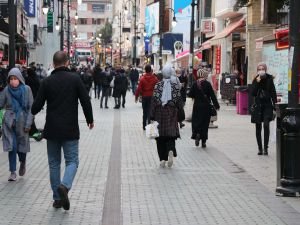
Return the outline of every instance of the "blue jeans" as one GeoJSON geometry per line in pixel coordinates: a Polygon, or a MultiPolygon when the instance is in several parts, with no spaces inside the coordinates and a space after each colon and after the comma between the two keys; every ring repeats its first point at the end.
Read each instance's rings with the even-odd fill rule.
{"type": "Polygon", "coordinates": [[[57,189],[60,184],[64,185],[69,191],[72,186],[73,181],[75,177],[79,163],[78,154],[78,150],[79,140],[70,140],[66,141],[60,140],[47,140],[47,148],[48,158],[50,177],[50,182],[53,193],[53,200],[60,200],[60,197],[58,193],[57,189]],[[65,170],[64,175],[61,181],[61,150],[63,147],[63,151],[65,160],[65,170]]]}
{"type": "Polygon", "coordinates": [[[17,143],[16,132],[14,129],[13,136],[13,145],[12,152],[11,150],[8,154],[9,162],[9,170],[10,172],[14,172],[16,171],[16,167],[17,155],[18,155],[20,163],[21,162],[25,162],[26,160],[26,153],[18,152],[17,149],[17,143]]]}
{"type": "Polygon", "coordinates": [[[134,95],[136,91],[136,87],[137,83],[136,81],[131,81],[132,91],[134,95]]]}

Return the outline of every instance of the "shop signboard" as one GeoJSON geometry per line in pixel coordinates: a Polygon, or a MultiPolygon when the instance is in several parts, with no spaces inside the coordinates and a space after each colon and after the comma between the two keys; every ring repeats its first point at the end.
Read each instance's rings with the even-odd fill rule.
{"type": "Polygon", "coordinates": [[[216,51],[216,64],[215,68],[216,70],[216,74],[219,75],[221,71],[221,46],[217,46],[216,51]]]}
{"type": "Polygon", "coordinates": [[[146,36],[149,37],[150,37],[154,34],[155,34],[159,33],[159,2],[157,2],[147,6],[145,10],[145,24],[146,36]]]}
{"type": "Polygon", "coordinates": [[[24,0],[24,10],[26,14],[27,17],[35,17],[36,11],[36,1],[34,0],[24,0]]]}
{"type": "Polygon", "coordinates": [[[213,32],[213,24],[212,19],[202,19],[201,22],[201,29],[202,33],[209,33],[213,32]]]}

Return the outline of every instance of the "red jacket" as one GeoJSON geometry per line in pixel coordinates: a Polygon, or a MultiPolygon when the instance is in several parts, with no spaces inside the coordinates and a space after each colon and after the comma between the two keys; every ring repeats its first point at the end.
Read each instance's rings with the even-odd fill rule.
{"type": "Polygon", "coordinates": [[[154,87],[158,81],[157,77],[151,73],[146,73],[140,78],[139,82],[138,87],[136,91],[135,96],[137,98],[141,95],[144,97],[148,96],[152,96],[153,94],[154,87]]]}

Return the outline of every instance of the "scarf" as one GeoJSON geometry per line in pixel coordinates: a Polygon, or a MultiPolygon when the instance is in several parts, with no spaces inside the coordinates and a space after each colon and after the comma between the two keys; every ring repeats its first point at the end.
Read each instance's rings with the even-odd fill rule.
{"type": "Polygon", "coordinates": [[[21,111],[25,111],[26,107],[25,98],[25,86],[24,84],[20,84],[17,88],[13,88],[9,86],[8,87],[8,91],[10,94],[12,98],[12,107],[16,117],[16,121],[18,121],[20,114],[21,111]]]}
{"type": "Polygon", "coordinates": [[[172,101],[172,92],[171,83],[171,79],[163,79],[163,89],[162,93],[161,100],[163,106],[167,104],[171,99],[172,101]]]}

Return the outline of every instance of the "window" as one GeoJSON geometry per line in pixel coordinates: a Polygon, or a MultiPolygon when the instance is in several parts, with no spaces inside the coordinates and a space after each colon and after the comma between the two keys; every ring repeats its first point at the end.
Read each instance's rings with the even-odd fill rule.
{"type": "Polygon", "coordinates": [[[96,19],[93,18],[92,20],[92,24],[95,25],[102,25],[100,24],[104,23],[104,19],[98,19],[100,18],[96,19]]]}
{"type": "Polygon", "coordinates": [[[78,24],[81,25],[86,25],[87,23],[87,18],[79,18],[78,20],[78,24]]]}

